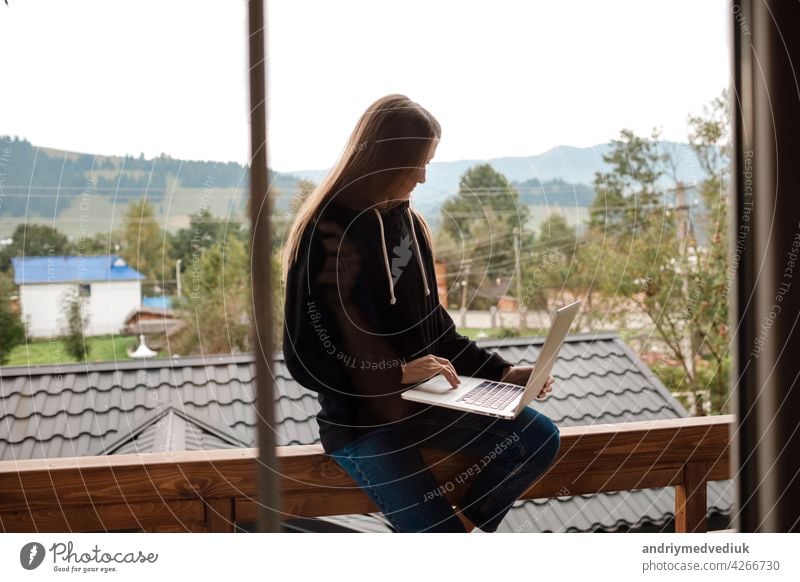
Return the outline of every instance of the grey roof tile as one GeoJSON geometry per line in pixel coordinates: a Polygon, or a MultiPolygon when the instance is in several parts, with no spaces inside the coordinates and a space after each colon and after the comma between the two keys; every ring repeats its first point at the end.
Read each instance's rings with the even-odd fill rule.
{"type": "MultiPolygon", "coordinates": [[[[184,447],[223,448],[234,446],[256,446],[255,366],[252,354],[242,354],[73,365],[0,368],[0,459],[36,458],[102,454],[111,446],[115,452],[152,452],[158,445],[159,422],[166,422],[164,412],[172,410],[172,421],[181,423],[184,447]]],[[[561,427],[684,417],[689,414],[622,341],[613,334],[584,334],[566,339],[553,372],[558,384],[549,399],[534,404],[561,427]]],[[[667,522],[674,514],[674,488],[663,488],[629,492],[607,493],[518,502],[501,525],[501,531],[593,531],[667,522]]],[[[282,352],[276,352],[273,362],[276,415],[276,439],[279,445],[319,443],[318,429],[315,418],[320,408],[316,396],[294,381],[285,366],[282,352]]],[[[481,346],[497,352],[514,364],[533,364],[544,338],[510,338],[478,341],[481,346]]],[[[721,513],[730,512],[732,496],[731,481],[709,483],[709,509],[721,513]]],[[[341,518],[365,531],[388,531],[381,517],[348,516],[341,518]]]]}

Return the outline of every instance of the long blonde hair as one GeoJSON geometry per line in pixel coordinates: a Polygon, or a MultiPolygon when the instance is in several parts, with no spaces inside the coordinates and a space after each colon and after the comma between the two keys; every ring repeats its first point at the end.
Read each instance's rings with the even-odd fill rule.
{"type": "MultiPolygon", "coordinates": [[[[315,218],[328,200],[336,196],[347,196],[367,207],[381,198],[375,193],[384,193],[394,185],[402,183],[409,173],[418,171],[427,162],[426,157],[433,143],[441,138],[441,127],[434,117],[420,105],[401,94],[390,94],[377,100],[362,114],[348,140],[345,148],[334,166],[322,182],[307,197],[299,208],[283,249],[282,274],[284,282],[291,266],[297,258],[300,243],[308,226],[315,218]]],[[[421,214],[412,209],[413,214],[419,219],[429,248],[433,248],[431,231],[421,214]]]]}

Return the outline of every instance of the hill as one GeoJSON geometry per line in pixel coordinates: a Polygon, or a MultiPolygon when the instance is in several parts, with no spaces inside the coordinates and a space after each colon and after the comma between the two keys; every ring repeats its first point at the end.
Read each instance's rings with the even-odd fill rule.
{"type": "MultiPolygon", "coordinates": [[[[160,222],[172,231],[189,225],[189,215],[207,206],[214,215],[247,221],[248,167],[234,162],[179,160],[164,154],[155,158],[98,155],[37,147],[24,139],[3,137],[7,150],[0,183],[0,238],[7,237],[20,222],[54,224],[68,236],[106,232],[120,226],[124,207],[130,200],[146,195],[155,206],[160,222]]],[[[522,203],[534,207],[534,216],[543,217],[557,209],[578,221],[594,197],[591,185],[595,172],[607,169],[601,158],[608,149],[608,144],[585,148],[560,146],[534,156],[431,162],[426,183],[414,192],[414,203],[433,225],[438,223],[440,205],[458,190],[458,179],[469,167],[482,163],[489,163],[508,178],[511,185],[519,191],[522,203]]],[[[285,214],[300,179],[307,178],[319,183],[328,170],[301,170],[290,172],[270,171],[269,176],[276,195],[274,211],[277,215],[285,214]]],[[[686,144],[668,144],[679,156],[678,177],[690,184],[698,179],[694,155],[686,144]]]]}

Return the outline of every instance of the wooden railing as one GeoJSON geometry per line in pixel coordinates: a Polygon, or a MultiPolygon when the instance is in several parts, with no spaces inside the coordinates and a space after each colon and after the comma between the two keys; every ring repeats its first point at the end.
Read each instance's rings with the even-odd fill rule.
{"type": "MultiPolygon", "coordinates": [[[[122,455],[0,462],[0,530],[7,532],[67,532],[128,530],[233,532],[235,524],[257,520],[256,478],[257,449],[236,449],[194,452],[122,455]]],[[[676,488],[675,502],[676,532],[706,532],[706,482],[731,478],[729,444],[734,421],[732,415],[562,428],[560,452],[552,468],[521,497],[527,499],[671,486],[676,488]]],[[[351,514],[377,511],[369,499],[318,445],[278,447],[283,517],[351,514]]],[[[422,452],[450,501],[457,503],[464,487],[457,478],[475,459],[428,449],[422,452]]]]}

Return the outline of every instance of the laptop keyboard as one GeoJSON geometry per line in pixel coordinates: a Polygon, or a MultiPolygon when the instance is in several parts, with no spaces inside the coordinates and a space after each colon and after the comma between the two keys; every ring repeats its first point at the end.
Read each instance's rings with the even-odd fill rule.
{"type": "Polygon", "coordinates": [[[503,383],[488,381],[484,381],[455,401],[495,409],[503,409],[517,396],[524,391],[523,387],[512,384],[503,383]]]}

